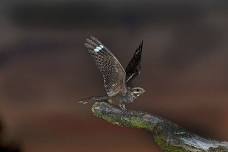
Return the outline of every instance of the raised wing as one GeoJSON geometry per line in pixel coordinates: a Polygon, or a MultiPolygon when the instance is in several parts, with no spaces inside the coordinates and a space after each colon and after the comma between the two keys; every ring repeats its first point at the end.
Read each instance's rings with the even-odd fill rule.
{"type": "Polygon", "coordinates": [[[113,96],[119,93],[124,94],[127,92],[127,91],[125,83],[126,74],[124,69],[115,56],[98,40],[94,37],[91,36],[90,38],[86,39],[86,41],[85,45],[88,50],[89,53],[94,59],[98,68],[102,74],[103,76],[104,82],[104,86],[108,96],[113,96]]]}
{"type": "Polygon", "coordinates": [[[132,58],[128,64],[126,68],[126,82],[128,86],[132,80],[137,76],[140,74],[141,70],[141,58],[143,45],[143,41],[142,41],[139,46],[136,50],[133,57],[132,58]]]}

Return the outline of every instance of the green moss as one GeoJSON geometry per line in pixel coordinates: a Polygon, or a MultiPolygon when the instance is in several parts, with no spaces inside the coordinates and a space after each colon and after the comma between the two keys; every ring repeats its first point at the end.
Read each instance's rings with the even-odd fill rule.
{"type": "Polygon", "coordinates": [[[158,144],[161,149],[165,152],[188,152],[188,150],[184,149],[184,148],[171,145],[167,143],[165,138],[161,136],[157,136],[156,138],[155,136],[155,143],[158,144]]]}
{"type": "Polygon", "coordinates": [[[121,118],[121,119],[126,126],[131,127],[138,128],[142,128],[146,129],[147,127],[147,129],[151,127],[150,123],[146,122],[140,117],[139,117],[129,116],[131,117],[127,117],[121,118]]]}
{"type": "Polygon", "coordinates": [[[115,125],[119,125],[120,126],[118,119],[119,118],[112,115],[113,116],[104,116],[103,114],[102,119],[103,119],[115,125]]]}
{"type": "MultiPolygon", "coordinates": [[[[116,125],[134,128],[140,128],[148,131],[151,132],[154,138],[154,142],[165,152],[206,152],[205,149],[197,148],[191,145],[185,143],[180,139],[184,137],[195,139],[199,141],[199,137],[197,135],[189,133],[188,131],[171,122],[164,119],[158,117],[154,117],[150,115],[147,118],[147,114],[146,114],[142,112],[138,112],[132,111],[124,112],[120,110],[115,107],[113,107],[107,103],[102,103],[98,102],[93,105],[92,110],[94,115],[108,122],[116,125]]],[[[211,152],[228,152],[226,147],[218,146],[220,147],[213,148],[213,147],[206,151],[211,152]]]]}
{"type": "Polygon", "coordinates": [[[228,150],[227,150],[223,147],[221,146],[219,146],[215,148],[212,147],[208,149],[210,150],[207,151],[212,152],[227,152],[228,150]]]}
{"type": "MultiPolygon", "coordinates": [[[[165,152],[190,152],[182,146],[182,147],[176,145],[172,143],[169,143],[169,137],[170,139],[169,135],[170,136],[174,137],[171,134],[176,131],[176,127],[171,127],[167,127],[167,124],[163,125],[165,124],[157,124],[157,126],[155,126],[153,131],[152,131],[154,139],[154,142],[165,152]],[[168,130],[166,129],[168,128],[168,130]]],[[[175,140],[173,137],[172,140],[175,140]]]]}

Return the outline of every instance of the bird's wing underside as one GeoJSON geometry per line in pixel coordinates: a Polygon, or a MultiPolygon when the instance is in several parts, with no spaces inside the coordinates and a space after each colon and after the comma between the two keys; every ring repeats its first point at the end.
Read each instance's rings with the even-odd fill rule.
{"type": "Polygon", "coordinates": [[[120,63],[114,55],[98,40],[94,37],[90,36],[92,37],[86,39],[86,41],[85,45],[88,50],[89,53],[94,59],[98,68],[102,74],[103,76],[104,82],[104,86],[108,96],[113,96],[119,93],[125,94],[127,91],[125,82],[126,74],[124,69],[120,63]]]}
{"type": "Polygon", "coordinates": [[[141,58],[143,45],[143,41],[142,41],[139,46],[136,50],[132,58],[128,64],[126,68],[126,81],[127,85],[129,85],[135,77],[139,75],[141,71],[141,58]]]}

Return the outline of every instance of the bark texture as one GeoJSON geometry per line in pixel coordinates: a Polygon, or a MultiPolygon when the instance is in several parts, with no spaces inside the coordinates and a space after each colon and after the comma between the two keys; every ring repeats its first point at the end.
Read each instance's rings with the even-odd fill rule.
{"type": "Polygon", "coordinates": [[[137,128],[143,129],[150,132],[153,135],[154,141],[163,151],[168,152],[228,152],[228,142],[225,142],[208,139],[199,136],[195,134],[190,132],[174,123],[170,121],[160,117],[149,114],[145,112],[135,111],[123,111],[120,109],[105,102],[96,102],[92,107],[92,111],[94,115],[106,121],[115,125],[126,127],[137,128]]]}

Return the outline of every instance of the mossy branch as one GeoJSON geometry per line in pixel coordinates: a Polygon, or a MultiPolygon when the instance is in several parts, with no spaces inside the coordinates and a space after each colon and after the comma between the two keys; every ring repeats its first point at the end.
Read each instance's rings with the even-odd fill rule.
{"type": "Polygon", "coordinates": [[[96,102],[92,107],[92,111],[96,116],[105,120],[113,124],[126,127],[136,128],[140,128],[150,132],[153,135],[155,143],[160,146],[160,148],[166,152],[228,152],[228,142],[222,142],[203,138],[195,134],[189,132],[185,129],[172,122],[157,116],[152,115],[144,112],[134,111],[123,111],[120,109],[105,102],[96,102]]]}

